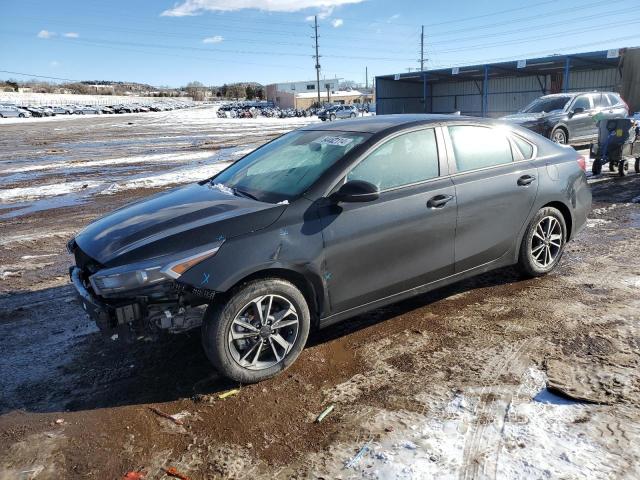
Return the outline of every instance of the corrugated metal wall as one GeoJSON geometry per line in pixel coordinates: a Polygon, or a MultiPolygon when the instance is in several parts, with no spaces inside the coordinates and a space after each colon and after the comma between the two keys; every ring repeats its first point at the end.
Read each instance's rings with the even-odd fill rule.
{"type": "MultiPolygon", "coordinates": [[[[464,115],[482,116],[482,79],[475,81],[464,80],[431,84],[426,111],[422,103],[423,85],[420,79],[397,81],[378,78],[377,83],[377,114],[400,113],[415,113],[427,111],[433,113],[451,113],[459,110],[464,115]]],[[[488,117],[498,117],[516,112],[541,95],[551,93],[551,75],[490,78],[488,84],[488,117]]],[[[568,91],[588,90],[621,91],[621,80],[617,68],[597,70],[570,71],[568,91]]]]}
{"type": "Polygon", "coordinates": [[[407,113],[424,113],[425,111],[423,100],[423,83],[420,81],[399,81],[383,79],[377,79],[376,88],[376,110],[377,114],[407,113]]]}

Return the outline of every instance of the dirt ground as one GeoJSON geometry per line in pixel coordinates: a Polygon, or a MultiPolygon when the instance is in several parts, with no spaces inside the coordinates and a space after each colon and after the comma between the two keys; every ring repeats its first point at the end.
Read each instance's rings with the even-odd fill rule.
{"type": "Polygon", "coordinates": [[[283,375],[257,385],[239,386],[219,378],[201,351],[198,331],[145,344],[124,345],[102,338],[78,305],[65,273],[72,259],[64,252],[65,241],[93,218],[165,186],[154,182],[104,195],[105,177],[118,178],[118,185],[167,170],[157,155],[172,151],[186,155],[180,171],[210,162],[232,160],[235,149],[215,158],[191,156],[216,142],[233,149],[261,143],[291,125],[278,124],[279,119],[252,127],[230,120],[205,122],[201,111],[198,122],[159,116],[85,119],[0,127],[0,196],[10,199],[0,211],[0,479],[121,479],[128,471],[145,471],[145,479],[168,479],[165,469],[172,467],[191,479],[232,478],[382,478],[495,478],[640,479],[640,260],[635,255],[640,243],[640,176],[591,178],[595,206],[586,229],[568,247],[558,270],[543,279],[523,280],[511,269],[500,270],[361,316],[314,334],[298,361],[283,375]],[[47,189],[14,190],[91,179],[94,186],[60,195],[46,195],[47,189]],[[148,156],[139,163],[113,162],[71,171],[72,163],[136,156],[148,156]],[[49,162],[65,164],[44,172],[24,168],[49,162]],[[314,420],[330,404],[335,408],[320,424],[314,420]],[[237,387],[239,392],[221,400],[219,395],[237,387]],[[173,416],[177,422],[154,413],[150,407],[173,416]],[[253,137],[231,135],[253,128],[253,137]],[[193,137],[153,142],[157,137],[193,137]]]}

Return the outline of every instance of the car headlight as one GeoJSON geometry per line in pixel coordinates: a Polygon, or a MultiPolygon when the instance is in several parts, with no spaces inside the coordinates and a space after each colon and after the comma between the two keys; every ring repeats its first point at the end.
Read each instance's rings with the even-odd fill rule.
{"type": "Polygon", "coordinates": [[[101,270],[88,278],[98,295],[106,295],[133,290],[177,279],[189,269],[202,261],[215,255],[223,242],[219,243],[205,250],[200,249],[196,252],[192,251],[190,255],[184,256],[184,254],[177,258],[173,256],[154,259],[149,261],[101,270]]]}

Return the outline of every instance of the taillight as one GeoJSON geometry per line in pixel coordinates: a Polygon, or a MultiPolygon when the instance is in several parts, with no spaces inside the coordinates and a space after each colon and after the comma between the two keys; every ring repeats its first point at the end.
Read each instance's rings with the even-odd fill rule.
{"type": "Polygon", "coordinates": [[[579,166],[582,170],[586,172],[586,161],[584,156],[580,155],[578,155],[577,160],[577,162],[579,166]]]}

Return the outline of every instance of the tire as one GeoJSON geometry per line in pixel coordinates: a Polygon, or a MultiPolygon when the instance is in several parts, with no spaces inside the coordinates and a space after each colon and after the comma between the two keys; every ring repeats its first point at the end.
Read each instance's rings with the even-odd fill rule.
{"type": "MultiPolygon", "coordinates": [[[[290,282],[276,278],[268,278],[249,282],[236,288],[225,301],[217,303],[209,307],[204,316],[202,331],[202,343],[207,357],[220,374],[240,383],[255,383],[273,377],[288,368],[297,358],[305,346],[311,324],[309,308],[303,294],[290,282]],[[262,312],[269,306],[276,315],[286,311],[295,310],[279,320],[288,322],[286,326],[271,331],[271,324],[256,328],[261,322],[256,315],[259,298],[264,300],[262,312]],[[241,322],[251,329],[240,326],[237,322],[241,322]],[[233,339],[232,334],[243,337],[233,339]],[[289,346],[284,348],[281,342],[289,346]],[[288,325],[296,320],[295,324],[288,325]]],[[[270,318],[275,314],[271,313],[267,318],[276,325],[277,321],[270,318]]]]}
{"type": "Polygon", "coordinates": [[[332,114],[332,115],[329,116],[329,121],[334,121],[336,120],[336,116],[332,114]]]}
{"type": "Polygon", "coordinates": [[[551,134],[550,139],[556,143],[563,144],[567,144],[567,135],[566,131],[562,128],[557,128],[553,130],[551,134]]]}
{"type": "Polygon", "coordinates": [[[592,165],[592,171],[593,175],[600,175],[602,171],[602,167],[601,160],[599,159],[595,159],[592,165]]]}
{"type": "Polygon", "coordinates": [[[608,163],[608,167],[610,172],[614,172],[615,170],[614,162],[612,161],[611,161],[608,163]]]}
{"type": "Polygon", "coordinates": [[[556,267],[563,253],[566,242],[567,230],[564,218],[560,211],[552,207],[545,207],[538,211],[529,224],[526,230],[520,247],[518,267],[523,274],[530,277],[537,277],[548,274],[556,267]],[[551,234],[547,233],[550,227],[551,234]]]}
{"type": "Polygon", "coordinates": [[[620,176],[626,176],[629,165],[627,160],[621,159],[618,163],[618,172],[620,176]]]}
{"type": "Polygon", "coordinates": [[[640,173],[640,157],[639,157],[635,159],[635,171],[636,173],[640,173]]]}
{"type": "Polygon", "coordinates": [[[350,118],[355,118],[356,116],[356,114],[355,113],[351,113],[350,116],[350,118]]]}
{"type": "Polygon", "coordinates": [[[20,113],[19,116],[19,118],[25,118],[25,115],[22,113],[20,113]]]}

